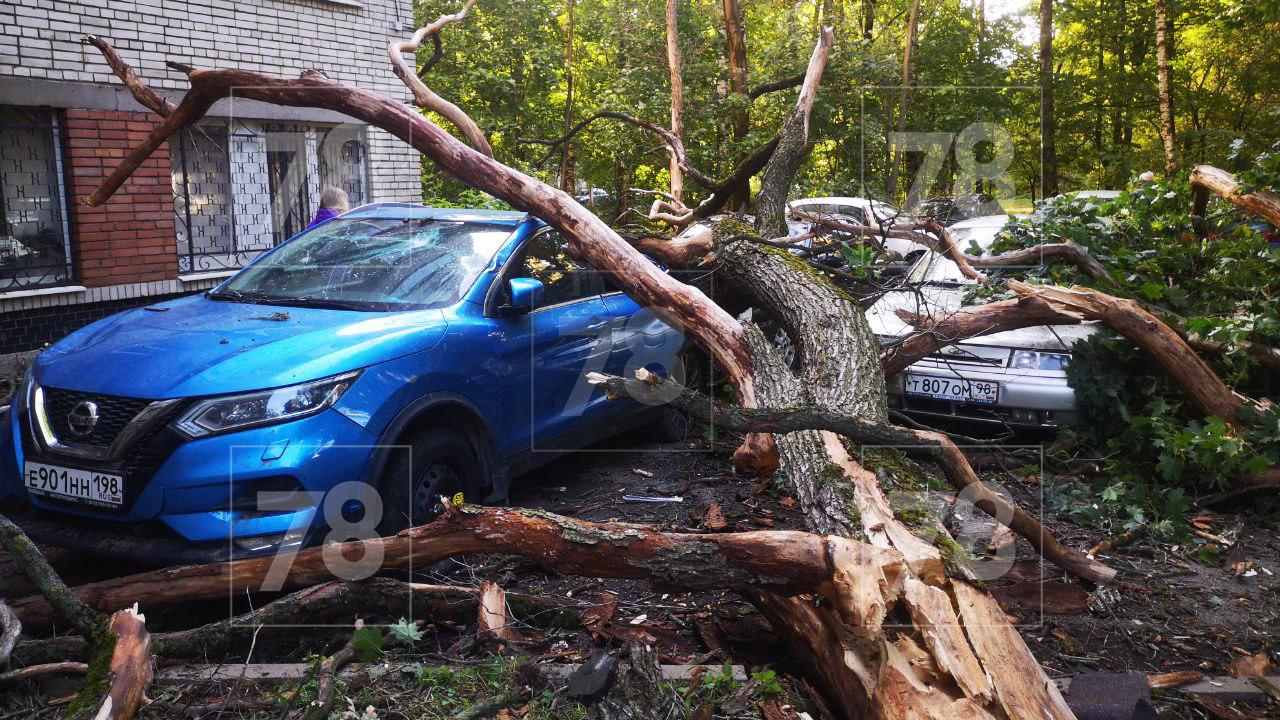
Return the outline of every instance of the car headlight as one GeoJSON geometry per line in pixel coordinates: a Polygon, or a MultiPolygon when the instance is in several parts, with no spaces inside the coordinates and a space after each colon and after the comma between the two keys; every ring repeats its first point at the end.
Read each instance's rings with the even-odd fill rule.
{"type": "Polygon", "coordinates": [[[1011,358],[1010,367],[1016,369],[1057,370],[1064,370],[1069,366],[1071,355],[1067,353],[1056,353],[1027,350],[1014,350],[1011,358]]]}
{"type": "Polygon", "coordinates": [[[352,384],[359,373],[353,372],[291,386],[237,395],[205,399],[198,402],[175,423],[175,428],[189,438],[193,438],[301,418],[317,413],[334,404],[352,384]]]}

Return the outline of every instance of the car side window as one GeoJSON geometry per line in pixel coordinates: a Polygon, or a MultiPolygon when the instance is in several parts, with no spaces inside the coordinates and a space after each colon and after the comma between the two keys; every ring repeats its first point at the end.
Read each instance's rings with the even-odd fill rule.
{"type": "Polygon", "coordinates": [[[594,273],[590,267],[572,258],[568,251],[568,245],[559,232],[552,230],[538,234],[522,250],[522,257],[509,277],[526,277],[540,280],[544,286],[543,305],[555,305],[597,295],[601,292],[594,273]]]}

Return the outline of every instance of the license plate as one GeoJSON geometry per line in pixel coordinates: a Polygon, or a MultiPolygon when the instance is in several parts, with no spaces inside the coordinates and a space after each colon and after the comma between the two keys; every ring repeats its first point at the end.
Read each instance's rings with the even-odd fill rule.
{"type": "Polygon", "coordinates": [[[907,373],[904,382],[904,390],[906,394],[947,400],[988,404],[995,404],[999,397],[999,383],[990,381],[979,381],[951,378],[916,375],[907,373]]]}
{"type": "Polygon", "coordinates": [[[30,493],[41,496],[76,501],[84,504],[112,508],[122,506],[124,485],[122,476],[31,462],[26,462],[24,468],[25,486],[30,493]]]}

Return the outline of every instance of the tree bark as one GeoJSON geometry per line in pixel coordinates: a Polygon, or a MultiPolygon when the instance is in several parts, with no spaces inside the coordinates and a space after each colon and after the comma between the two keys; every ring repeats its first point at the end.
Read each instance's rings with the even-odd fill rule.
{"type": "MultiPolygon", "coordinates": [[[[116,611],[110,619],[109,629],[116,640],[109,667],[110,687],[96,713],[84,717],[91,717],[95,720],[131,720],[141,705],[145,692],[152,679],[152,659],[150,645],[150,636],[145,626],[145,617],[138,613],[136,604],[133,608],[116,611]]],[[[92,686],[87,684],[84,692],[92,690],[92,686]]]]}
{"type": "Polygon", "coordinates": [[[1041,105],[1040,120],[1041,142],[1042,195],[1046,198],[1059,194],[1056,146],[1055,84],[1053,61],[1053,0],[1040,0],[1039,75],[1041,87],[1041,105]]]}
{"type": "MultiPolygon", "coordinates": [[[[745,23],[739,0],[723,0],[726,46],[729,74],[729,88],[731,93],[737,96],[730,116],[733,140],[735,148],[745,139],[749,131],[748,86],[747,52],[745,42],[745,23]]],[[[729,201],[731,211],[743,211],[749,206],[749,186],[738,186],[734,191],[729,201]]]]}
{"type": "Polygon", "coordinates": [[[911,66],[912,58],[917,41],[919,0],[912,0],[909,10],[907,30],[903,56],[900,91],[896,126],[898,137],[894,144],[886,186],[886,195],[891,200],[896,197],[901,161],[901,137],[906,128],[906,119],[909,103],[909,91],[912,81],[911,66]]]}
{"type": "MultiPolygon", "coordinates": [[[[670,111],[671,133],[683,143],[683,87],[677,18],[678,0],[667,0],[665,14],[666,36],[666,48],[670,82],[670,111]]],[[[680,160],[672,150],[669,165],[670,191],[676,203],[682,205],[684,184],[680,160]]]]}
{"type": "Polygon", "coordinates": [[[1171,87],[1170,68],[1172,29],[1167,7],[1167,0],[1155,0],[1155,25],[1158,79],[1158,90],[1160,110],[1160,132],[1164,153],[1164,167],[1166,176],[1172,178],[1176,173],[1174,108],[1171,87]]]}
{"type": "MultiPolygon", "coordinates": [[[[572,125],[573,111],[574,72],[573,50],[574,40],[574,10],[575,0],[565,0],[566,14],[566,26],[564,42],[565,88],[565,97],[563,127],[567,135],[572,125]]],[[[571,195],[575,192],[576,179],[574,166],[575,164],[571,142],[567,141],[561,146],[560,181],[559,186],[562,191],[571,195]]]]}
{"type": "Polygon", "coordinates": [[[481,644],[495,650],[500,650],[508,644],[521,640],[508,609],[505,591],[495,583],[483,580],[479,588],[477,608],[477,638],[481,644]]]}

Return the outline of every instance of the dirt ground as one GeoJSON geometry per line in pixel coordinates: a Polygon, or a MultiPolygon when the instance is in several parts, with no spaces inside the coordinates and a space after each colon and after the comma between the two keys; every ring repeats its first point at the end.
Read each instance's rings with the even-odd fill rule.
{"type": "MultiPolygon", "coordinates": [[[[1194,512],[1194,526],[1225,544],[1219,564],[1204,564],[1193,546],[1164,545],[1144,537],[1101,554],[1103,560],[1120,571],[1125,583],[1118,588],[1087,588],[1042,564],[1022,539],[1013,545],[1013,557],[997,554],[983,566],[1003,570],[987,582],[1052,677],[1099,671],[1151,674],[1190,669],[1212,676],[1229,674],[1234,660],[1265,652],[1275,661],[1280,624],[1280,542],[1275,531],[1245,517],[1194,512]]],[[[718,664],[728,662],[774,671],[784,684],[784,701],[819,718],[823,714],[800,683],[790,680],[790,662],[754,609],[732,593],[680,593],[625,581],[603,581],[550,575],[526,560],[495,556],[455,558],[414,575],[418,581],[467,585],[491,579],[511,593],[552,596],[588,615],[609,606],[612,614],[596,629],[548,626],[541,618],[518,617],[525,637],[518,650],[547,662],[582,662],[602,645],[617,646],[633,639],[654,645],[664,663],[718,664]]],[[[803,521],[789,497],[773,485],[733,476],[730,465],[731,438],[714,445],[704,437],[680,443],[654,443],[638,431],[557,460],[513,482],[511,505],[541,509],[586,520],[645,523],[669,530],[718,531],[803,528],[803,521]],[[624,496],[647,496],[665,501],[646,502],[624,496]]],[[[416,687],[444,688],[430,665],[477,667],[472,624],[444,621],[425,625],[425,638],[397,656],[421,663],[416,687]]],[[[304,662],[331,653],[349,637],[349,631],[297,630],[262,639],[251,659],[243,648],[222,660],[229,662],[304,662]]],[[[1027,511],[1039,513],[1043,487],[1009,463],[983,463],[984,478],[1002,484],[1027,511]]],[[[357,711],[365,702],[398,705],[404,679],[383,679],[344,689],[357,711]]],[[[56,551],[51,556],[75,583],[133,569],[79,560],[56,551]]],[[[1087,549],[1103,538],[1103,534],[1046,514],[1044,523],[1070,546],[1087,549]]],[[[157,613],[153,629],[189,625],[192,617],[225,618],[226,602],[186,608],[180,617],[157,613]]],[[[1163,717],[1209,717],[1171,692],[1156,697],[1163,717]]],[[[526,717],[577,717],[568,704],[556,705],[556,689],[541,706],[536,698],[524,707],[526,717]]],[[[512,661],[494,661],[498,678],[476,674],[477,693],[518,673],[512,661]]],[[[379,717],[448,717],[439,704],[383,713],[379,717]]],[[[969,549],[980,559],[1002,541],[978,529],[969,549]]],[[[21,584],[0,561],[1,595],[14,596],[21,584]]],[[[242,708],[233,717],[277,717],[282,697],[272,690],[273,715],[242,708]]],[[[1278,717],[1274,708],[1252,708],[1255,717],[1278,717]]],[[[0,698],[0,717],[12,717],[12,705],[0,698]]],[[[956,517],[947,522],[955,530],[974,520],[956,517]]],[[[231,690],[208,688],[200,692],[212,698],[231,690]]],[[[143,717],[169,717],[152,708],[143,717]]],[[[454,685],[471,681],[456,675],[454,685]]]]}

